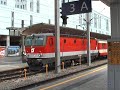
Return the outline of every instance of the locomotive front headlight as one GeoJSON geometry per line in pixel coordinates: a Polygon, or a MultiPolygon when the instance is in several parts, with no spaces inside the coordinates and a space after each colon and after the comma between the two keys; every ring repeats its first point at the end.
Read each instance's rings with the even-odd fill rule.
{"type": "Polygon", "coordinates": [[[40,53],[38,56],[41,57],[40,53]]]}

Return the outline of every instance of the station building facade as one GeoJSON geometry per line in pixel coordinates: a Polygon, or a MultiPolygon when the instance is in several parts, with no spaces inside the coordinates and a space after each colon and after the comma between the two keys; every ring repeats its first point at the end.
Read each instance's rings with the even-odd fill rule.
{"type": "MultiPolygon", "coordinates": [[[[8,28],[8,27],[12,27],[21,28],[21,23],[23,19],[24,23],[24,27],[26,27],[30,26],[34,24],[41,23],[54,24],[54,0],[0,0],[0,13],[1,11],[0,18],[0,37],[2,36],[6,37],[2,39],[7,43],[3,45],[9,46],[10,45],[9,41],[10,42],[9,36],[10,34],[8,28]]],[[[92,12],[93,13],[90,13],[90,31],[93,32],[94,32],[107,35],[111,35],[110,18],[107,17],[101,14],[93,9],[92,12]]],[[[68,18],[66,27],[77,28],[77,29],[86,30],[86,23],[85,18],[86,20],[86,14],[76,14],[78,15],[73,15],[67,16],[70,18],[68,18]]],[[[15,32],[14,36],[15,35],[19,36],[20,35],[19,32],[15,32]]],[[[62,26],[62,20],[60,17],[60,26],[62,26]]],[[[60,8],[61,6],[62,0],[60,0],[60,8]]]]}

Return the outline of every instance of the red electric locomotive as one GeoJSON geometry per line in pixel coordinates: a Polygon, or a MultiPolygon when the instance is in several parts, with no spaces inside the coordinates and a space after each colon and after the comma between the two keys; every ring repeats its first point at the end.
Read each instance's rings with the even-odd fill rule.
{"type": "MultiPolygon", "coordinates": [[[[27,64],[28,62],[29,67],[34,68],[39,68],[39,69],[45,66],[45,64],[51,65],[54,66],[55,62],[55,37],[53,33],[42,33],[40,34],[36,34],[30,35],[25,38],[25,51],[27,59],[27,64]]],[[[67,35],[61,35],[60,38],[60,52],[61,62],[64,61],[66,63],[70,63],[74,60],[75,63],[78,63],[81,56],[82,60],[86,60],[87,50],[87,41],[86,37],[73,36],[67,35]]],[[[107,55],[107,42],[104,42],[104,45],[102,45],[102,41],[98,41],[97,39],[93,38],[90,39],[91,47],[91,57],[94,58],[95,58],[102,55],[102,56],[107,55]]]]}

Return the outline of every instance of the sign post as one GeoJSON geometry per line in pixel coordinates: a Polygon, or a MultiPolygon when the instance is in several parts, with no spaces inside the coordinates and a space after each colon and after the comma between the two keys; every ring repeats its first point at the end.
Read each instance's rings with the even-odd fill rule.
{"type": "Polygon", "coordinates": [[[59,12],[59,0],[55,0],[55,38],[56,36],[55,43],[55,47],[56,45],[55,50],[55,69],[56,73],[62,72],[61,71],[60,58],[60,33],[59,20],[59,15],[60,17],[59,12]]]}
{"type": "Polygon", "coordinates": [[[90,25],[89,13],[86,13],[86,18],[87,18],[86,22],[87,26],[87,63],[89,67],[91,64],[91,59],[90,46],[90,34],[89,23],[90,25]]]}

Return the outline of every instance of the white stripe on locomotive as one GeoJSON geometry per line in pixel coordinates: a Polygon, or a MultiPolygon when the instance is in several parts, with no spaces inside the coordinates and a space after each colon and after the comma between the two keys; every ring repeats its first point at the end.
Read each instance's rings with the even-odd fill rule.
{"type": "MultiPolygon", "coordinates": [[[[32,57],[37,58],[51,58],[55,57],[55,53],[42,53],[41,57],[40,55],[39,57],[39,53],[33,54],[30,53],[26,55],[30,58],[34,58],[32,57]]],[[[87,51],[72,51],[70,52],[60,52],[60,56],[62,57],[63,56],[69,56],[80,55],[87,54],[87,51]]],[[[98,53],[98,50],[91,50],[91,54],[94,54],[98,53]]]]}

